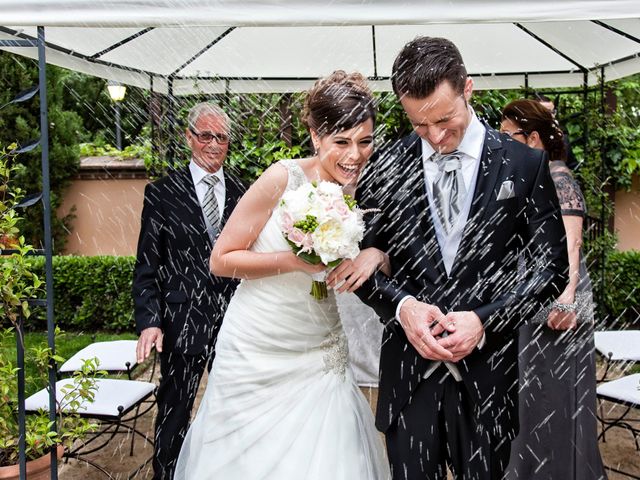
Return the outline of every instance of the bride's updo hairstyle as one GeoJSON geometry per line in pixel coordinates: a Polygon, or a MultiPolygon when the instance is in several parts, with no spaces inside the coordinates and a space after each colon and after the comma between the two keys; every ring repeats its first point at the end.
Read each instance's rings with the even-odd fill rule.
{"type": "Polygon", "coordinates": [[[502,120],[507,119],[515,123],[522,131],[527,138],[533,131],[537,132],[544,147],[544,150],[548,152],[549,156],[549,160],[566,160],[566,150],[564,142],[564,134],[558,122],[549,110],[536,101],[528,99],[519,99],[512,102],[505,106],[502,113],[502,120]]]}
{"type": "Polygon", "coordinates": [[[327,77],[317,80],[313,86],[307,93],[302,114],[302,122],[308,129],[316,132],[321,137],[353,128],[369,119],[375,123],[376,112],[372,93],[368,86],[364,76],[356,72],[348,74],[341,70],[337,70],[327,77]]]}

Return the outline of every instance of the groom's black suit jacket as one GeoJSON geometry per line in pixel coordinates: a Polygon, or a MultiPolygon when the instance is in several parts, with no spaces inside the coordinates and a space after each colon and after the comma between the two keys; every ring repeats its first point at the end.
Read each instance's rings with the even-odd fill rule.
{"type": "Polygon", "coordinates": [[[420,356],[408,341],[402,328],[395,319],[397,303],[407,295],[437,306],[445,313],[452,311],[474,311],[482,321],[486,335],[486,344],[457,363],[467,390],[482,423],[495,435],[512,437],[517,431],[517,341],[513,341],[517,327],[564,289],[568,265],[564,231],[554,185],[550,176],[546,153],[529,148],[487,127],[472,205],[456,258],[449,276],[445,270],[431,217],[425,185],[420,138],[412,133],[372,161],[359,188],[363,206],[378,206],[381,210],[372,221],[364,242],[365,246],[375,246],[389,253],[393,275],[391,280],[378,271],[357,293],[368,304],[373,307],[386,325],[383,336],[380,369],[380,382],[376,424],[381,431],[386,431],[405,405],[431,363],[420,356]],[[496,200],[504,181],[513,181],[515,197],[496,200]],[[526,260],[526,267],[518,269],[518,256],[526,260]]]}
{"type": "MultiPolygon", "coordinates": [[[[146,186],[133,284],[136,326],[138,333],[149,327],[159,327],[164,331],[163,352],[175,351],[192,355],[200,353],[214,341],[229,300],[237,283],[230,279],[213,276],[209,269],[209,259],[212,247],[189,168],[185,167],[174,171],[168,175],[146,186]]],[[[244,191],[244,186],[238,178],[225,172],[225,205],[222,226],[244,191]]]]}

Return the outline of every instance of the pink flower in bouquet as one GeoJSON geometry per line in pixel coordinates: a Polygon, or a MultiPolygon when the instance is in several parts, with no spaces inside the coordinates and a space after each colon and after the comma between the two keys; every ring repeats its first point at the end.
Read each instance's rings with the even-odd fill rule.
{"type": "Polygon", "coordinates": [[[287,234],[287,238],[292,242],[298,247],[300,247],[300,252],[312,252],[313,242],[312,238],[310,234],[304,232],[298,228],[292,227],[287,234]]]}
{"type": "Polygon", "coordinates": [[[280,217],[281,227],[282,231],[288,236],[292,231],[294,227],[294,220],[292,216],[287,212],[282,212],[280,217]]]}
{"type": "Polygon", "coordinates": [[[336,199],[331,206],[327,208],[327,211],[333,210],[341,219],[347,219],[351,213],[351,209],[348,206],[343,199],[336,199]]]}

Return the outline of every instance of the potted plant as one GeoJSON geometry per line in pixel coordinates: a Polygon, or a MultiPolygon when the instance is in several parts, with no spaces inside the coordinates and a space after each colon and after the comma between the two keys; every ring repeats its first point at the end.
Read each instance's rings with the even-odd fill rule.
{"type": "MultiPolygon", "coordinates": [[[[20,333],[20,329],[15,328],[19,318],[28,319],[31,313],[27,299],[36,297],[40,293],[42,281],[32,273],[27,257],[32,248],[19,233],[19,217],[14,208],[23,195],[19,188],[12,188],[9,183],[10,177],[19,167],[14,164],[12,152],[16,147],[12,145],[5,149],[0,147],[0,250],[13,249],[13,254],[0,256],[0,347],[20,333]]],[[[57,448],[60,455],[64,446],[70,447],[73,442],[84,437],[87,432],[94,429],[94,425],[77,415],[84,402],[93,400],[96,388],[97,365],[96,358],[85,361],[81,371],[75,374],[71,385],[62,391],[56,407],[56,431],[52,430],[52,424],[46,410],[26,416],[25,454],[28,461],[37,461],[43,464],[44,476],[40,477],[30,471],[28,479],[49,478],[49,454],[52,448],[57,448]]],[[[18,478],[19,445],[17,369],[15,352],[7,347],[0,349],[0,479],[18,478]],[[15,477],[11,477],[11,471],[15,471],[15,477]]],[[[54,355],[48,346],[30,347],[25,353],[25,357],[31,359],[36,366],[38,378],[43,386],[53,359],[58,362],[65,360],[54,355]]],[[[19,336],[18,340],[24,345],[23,338],[19,336]]],[[[34,466],[28,463],[28,471],[34,466]]]]}
{"type": "MultiPolygon", "coordinates": [[[[95,394],[95,380],[98,367],[96,358],[85,361],[81,371],[76,372],[70,385],[62,389],[61,394],[56,406],[57,419],[55,432],[51,430],[52,425],[47,411],[40,411],[26,416],[25,450],[29,480],[49,478],[49,454],[52,448],[57,448],[59,459],[62,455],[64,447],[69,449],[76,440],[80,440],[97,427],[78,415],[81,405],[87,401],[92,401],[95,394]],[[43,477],[36,476],[39,470],[43,472],[43,477]]],[[[8,349],[0,349],[0,480],[18,478],[19,437],[17,409],[18,409],[16,376],[17,370],[8,349]]],[[[28,379],[33,383],[34,381],[45,382],[51,351],[47,346],[30,347],[25,354],[34,360],[40,374],[37,379],[28,379]]],[[[7,345],[7,337],[12,337],[16,334],[12,327],[6,327],[0,333],[0,344],[7,345]]],[[[58,362],[64,359],[54,356],[58,362]]]]}

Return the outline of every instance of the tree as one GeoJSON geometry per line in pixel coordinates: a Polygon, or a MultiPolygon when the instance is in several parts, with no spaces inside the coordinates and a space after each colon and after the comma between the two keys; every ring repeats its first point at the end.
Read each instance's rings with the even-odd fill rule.
{"type": "MultiPolygon", "coordinates": [[[[49,145],[51,196],[51,203],[54,213],[60,205],[63,193],[71,178],[77,171],[79,163],[78,137],[82,128],[81,120],[77,113],[63,108],[65,94],[63,84],[66,71],[55,67],[47,66],[47,77],[49,128],[49,145]]],[[[29,141],[40,137],[40,100],[37,95],[31,101],[7,106],[0,117],[0,143],[5,144],[17,143],[22,146],[29,141]]],[[[35,61],[0,51],[0,104],[4,104],[11,100],[17,93],[38,83],[38,70],[35,61]]],[[[42,191],[42,175],[40,149],[18,155],[16,160],[25,167],[16,172],[14,182],[28,194],[42,191]]],[[[25,221],[23,232],[27,242],[36,245],[44,245],[42,204],[38,204],[25,212],[25,221]]],[[[62,249],[66,240],[66,232],[70,227],[71,215],[60,219],[53,215],[52,222],[52,231],[56,250],[62,249]]]]}
{"type": "MultiPolygon", "coordinates": [[[[65,70],[63,82],[64,91],[62,107],[66,110],[75,112],[80,116],[82,123],[82,129],[79,142],[90,142],[98,146],[115,145],[115,130],[114,107],[107,90],[107,81],[100,78],[88,76],[81,73],[65,70]]],[[[150,94],[145,90],[135,87],[127,86],[127,90],[124,100],[120,102],[121,114],[122,139],[123,147],[139,142],[141,138],[148,138],[149,109],[148,105],[150,94]]]]}

